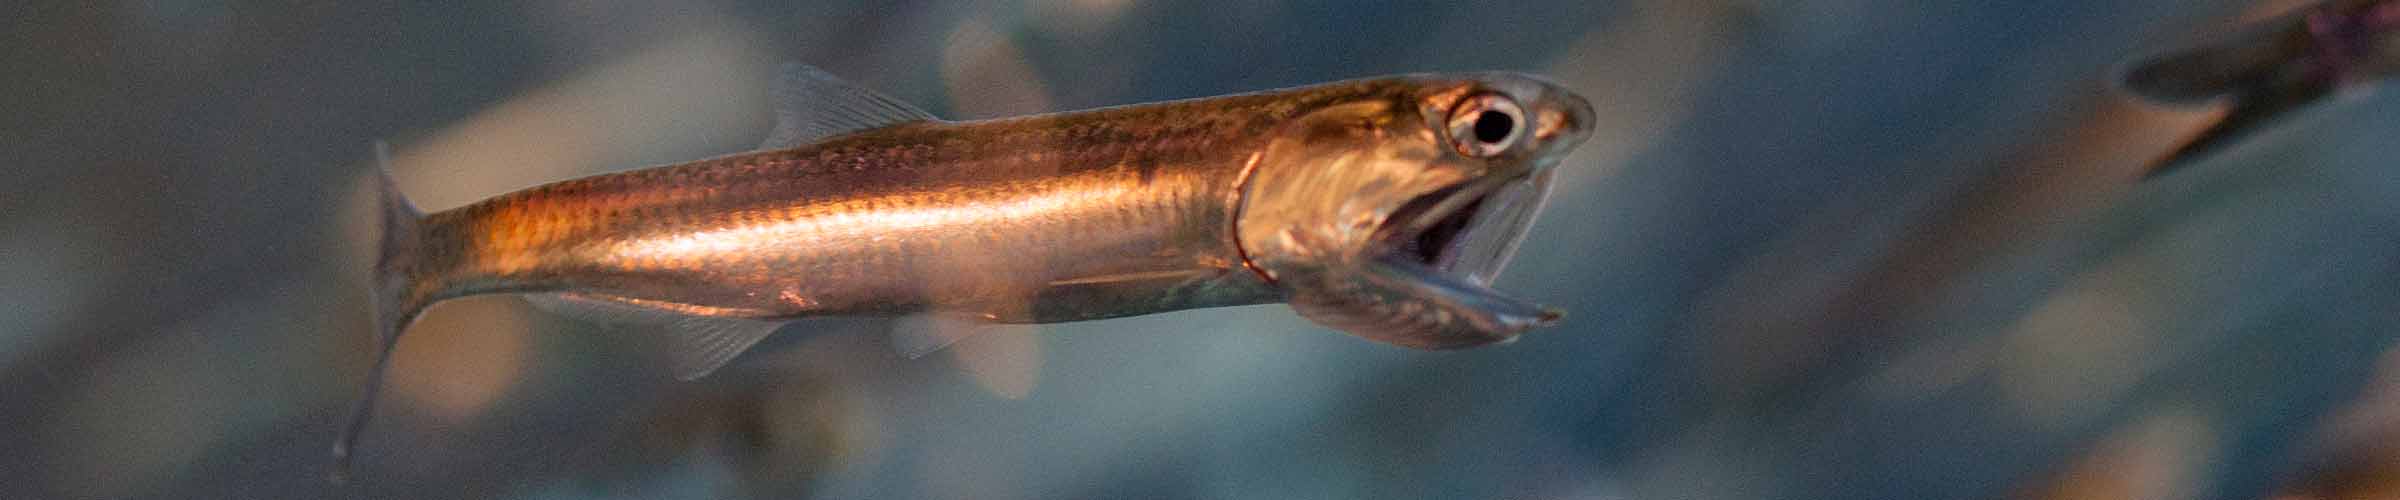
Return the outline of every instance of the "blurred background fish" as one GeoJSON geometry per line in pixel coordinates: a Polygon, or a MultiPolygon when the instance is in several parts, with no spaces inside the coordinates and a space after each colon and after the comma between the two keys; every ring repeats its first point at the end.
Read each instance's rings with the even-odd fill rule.
{"type": "Polygon", "coordinates": [[[2234,31],[2303,4],[2228,0],[2087,2],[1669,1],[1406,2],[1363,10],[1348,2],[1028,0],[1012,2],[532,2],[502,5],[262,6],[217,2],[9,3],[0,51],[11,72],[0,73],[0,144],[11,179],[0,193],[0,450],[0,497],[25,498],[1721,498],[2391,498],[2400,473],[2400,355],[2393,354],[2400,205],[2389,137],[2400,136],[2400,100],[2382,92],[2298,110],[2156,182],[2139,182],[2151,162],[2218,118],[2209,110],[2156,107],[2121,93],[2111,68],[2178,40],[2234,31]],[[424,207],[453,207],[540,182],[751,149],[771,126],[768,83],[778,60],[803,60],[949,117],[969,119],[1208,95],[1390,73],[1503,69],[1551,74],[1595,105],[1594,137],[1561,162],[1552,200],[1498,286],[1575,312],[1562,326],[1495,348],[1427,354],[1343,338],[1273,307],[1010,329],[969,338],[925,362],[898,359],[860,323],[762,346],[754,360],[688,385],[654,361],[658,340],[540,314],[511,299],[451,301],[425,317],[397,352],[378,446],[361,450],[378,480],[340,488],[323,482],[323,456],[371,353],[365,273],[374,235],[345,232],[375,214],[356,181],[373,164],[361,144],[388,138],[400,187],[424,207]]]}
{"type": "Polygon", "coordinates": [[[2178,49],[2135,64],[2122,78],[2126,88],[2143,97],[2166,103],[2193,104],[2227,100],[2229,108],[2217,122],[2159,160],[2148,175],[2161,175],[2215,151],[2294,110],[2317,102],[2335,91],[2370,84],[2400,72],[2400,2],[2385,0],[2334,0],[2308,5],[2190,48],[2178,49]]]}

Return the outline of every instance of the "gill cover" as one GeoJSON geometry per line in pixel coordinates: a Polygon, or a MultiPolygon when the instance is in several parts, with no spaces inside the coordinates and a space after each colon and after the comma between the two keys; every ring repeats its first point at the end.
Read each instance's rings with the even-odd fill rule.
{"type": "Polygon", "coordinates": [[[1236,234],[1253,264],[1288,292],[1288,301],[1298,314],[1327,327],[1379,342],[1423,349],[1462,348],[1510,340],[1523,331],[1556,321],[1558,312],[1499,294],[1486,283],[1507,258],[1546,190],[1546,175],[1534,175],[1532,162],[1479,160],[1462,157],[1438,126],[1445,123],[1448,105],[1420,106],[1427,99],[1412,96],[1404,99],[1374,99],[1330,106],[1304,115],[1274,133],[1257,158],[1243,198],[1236,234]],[[1442,219],[1453,216],[1473,218],[1456,238],[1446,237],[1422,253],[1401,248],[1442,219]],[[1466,214],[1470,204],[1484,209],[1466,214]]]}

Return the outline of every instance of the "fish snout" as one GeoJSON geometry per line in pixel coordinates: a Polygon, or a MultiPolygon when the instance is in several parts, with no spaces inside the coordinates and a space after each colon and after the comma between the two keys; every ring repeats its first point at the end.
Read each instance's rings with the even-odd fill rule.
{"type": "Polygon", "coordinates": [[[1573,149],[1589,138],[1592,132],[1596,113],[1592,104],[1582,96],[1567,91],[1556,91],[1549,94],[1540,108],[1539,127],[1535,132],[1535,137],[1545,155],[1562,154],[1573,149]]]}

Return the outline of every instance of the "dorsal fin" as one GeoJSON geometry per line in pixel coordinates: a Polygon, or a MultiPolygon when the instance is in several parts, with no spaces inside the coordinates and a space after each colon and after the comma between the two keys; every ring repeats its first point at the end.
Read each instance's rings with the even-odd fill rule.
{"type": "Polygon", "coordinates": [[[526,299],[537,307],[558,314],[610,324],[647,327],[665,331],[671,341],[669,357],[671,366],[678,378],[686,381],[699,379],[722,367],[784,326],[788,321],[730,317],[698,316],[642,306],[608,298],[565,293],[523,295],[526,299]]]}
{"type": "Polygon", "coordinates": [[[781,66],[773,95],[777,123],[758,148],[764,150],[791,148],[851,132],[909,122],[938,120],[933,115],[904,102],[858,86],[812,66],[798,63],[787,63],[781,66]]]}

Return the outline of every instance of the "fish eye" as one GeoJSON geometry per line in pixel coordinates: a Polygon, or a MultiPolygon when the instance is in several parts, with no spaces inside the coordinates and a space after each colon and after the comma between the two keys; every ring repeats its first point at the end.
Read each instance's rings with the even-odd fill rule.
{"type": "Polygon", "coordinates": [[[1454,147],[1463,155],[1479,158],[1493,156],[1507,150],[1521,134],[1524,123],[1521,107],[1512,99],[1498,94],[1481,94],[1464,99],[1451,112],[1448,132],[1454,147]]]}

